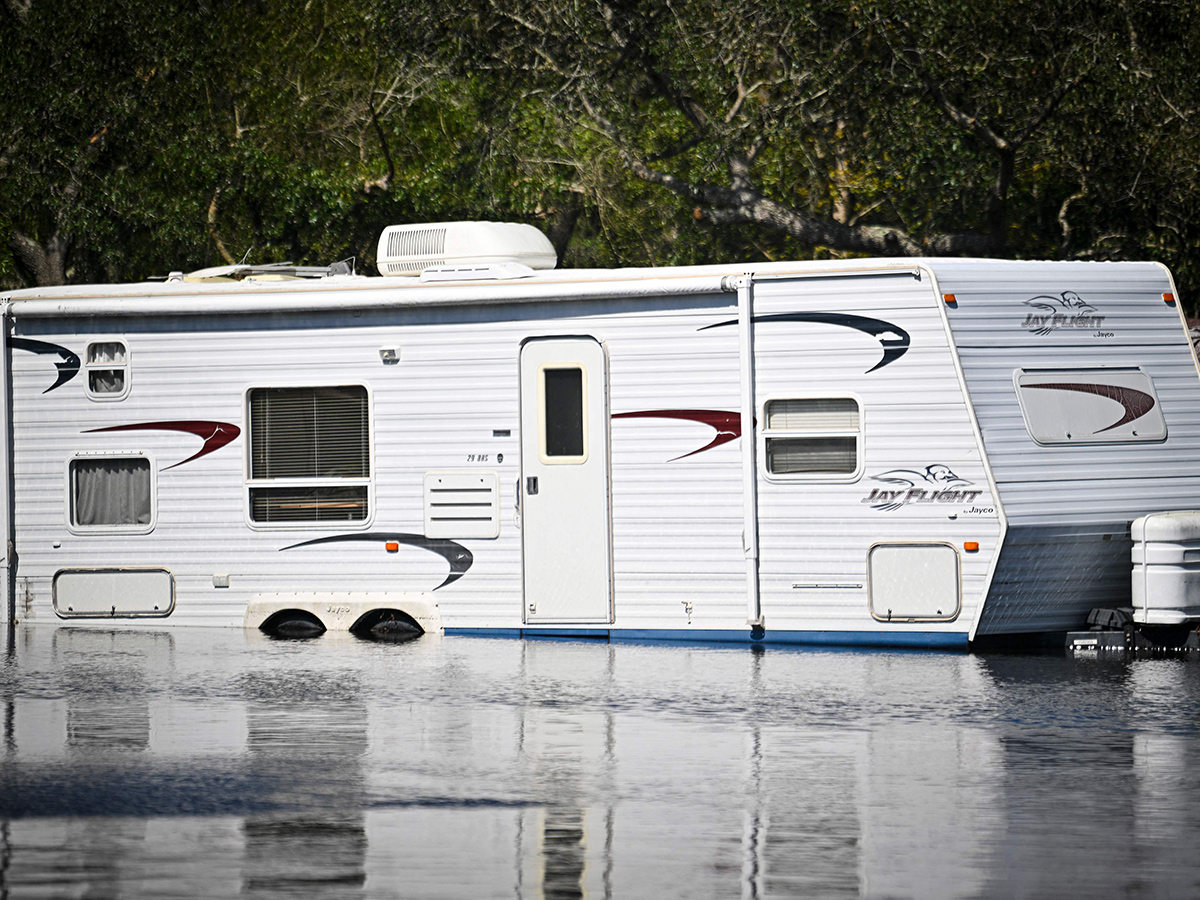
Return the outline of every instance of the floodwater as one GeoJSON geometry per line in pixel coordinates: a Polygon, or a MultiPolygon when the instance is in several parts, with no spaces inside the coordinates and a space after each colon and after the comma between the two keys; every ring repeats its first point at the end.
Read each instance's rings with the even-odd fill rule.
{"type": "Polygon", "coordinates": [[[1200,887],[1200,659],[1132,659],[672,645],[426,636],[408,644],[369,643],[341,634],[290,643],[236,630],[137,632],[31,626],[17,629],[0,664],[0,897],[641,898],[824,897],[1196,897],[1200,887]]]}

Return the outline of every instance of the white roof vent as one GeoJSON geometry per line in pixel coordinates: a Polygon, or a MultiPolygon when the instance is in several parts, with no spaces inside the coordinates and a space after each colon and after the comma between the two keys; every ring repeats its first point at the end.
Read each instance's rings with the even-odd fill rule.
{"type": "Polygon", "coordinates": [[[466,221],[455,222],[390,226],[383,231],[378,244],[377,263],[380,274],[416,276],[431,267],[447,268],[493,264],[516,263],[535,269],[553,269],[557,261],[553,246],[543,233],[533,226],[523,224],[466,221]]]}

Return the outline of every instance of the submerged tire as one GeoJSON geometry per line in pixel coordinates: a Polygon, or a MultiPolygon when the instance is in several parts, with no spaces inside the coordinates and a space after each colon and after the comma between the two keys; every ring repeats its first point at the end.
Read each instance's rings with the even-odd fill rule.
{"type": "Polygon", "coordinates": [[[366,640],[396,643],[403,643],[420,637],[424,632],[420,625],[410,616],[402,611],[390,609],[371,610],[363,615],[351,626],[350,631],[356,636],[366,640]]]}
{"type": "Polygon", "coordinates": [[[283,610],[272,615],[260,625],[260,630],[274,637],[285,639],[308,639],[318,637],[326,631],[324,624],[313,614],[303,610],[283,610]]]}

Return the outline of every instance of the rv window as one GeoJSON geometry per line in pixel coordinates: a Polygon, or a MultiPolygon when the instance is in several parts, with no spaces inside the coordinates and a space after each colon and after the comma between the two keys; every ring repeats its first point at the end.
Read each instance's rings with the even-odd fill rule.
{"type": "Polygon", "coordinates": [[[1064,370],[1018,370],[1015,376],[1017,394],[1027,430],[1036,442],[1043,445],[1149,442],[1165,440],[1167,428],[1150,376],[1137,368],[1105,368],[1064,370]]]}
{"type": "Polygon", "coordinates": [[[129,384],[127,374],[128,363],[126,346],[121,341],[102,341],[87,344],[87,374],[86,393],[94,399],[105,400],[117,400],[127,396],[129,384]]]}
{"type": "Polygon", "coordinates": [[[809,479],[848,478],[856,475],[859,467],[861,430],[859,404],[854,398],[798,398],[767,401],[765,408],[766,427],[764,431],[766,468],[769,474],[809,479]]]}
{"type": "Polygon", "coordinates": [[[250,513],[252,521],[265,523],[358,522],[368,518],[368,490],[370,474],[368,394],[361,385],[329,387],[262,388],[249,391],[250,443],[250,513]]]}
{"type": "Polygon", "coordinates": [[[153,499],[151,462],[145,457],[100,457],[96,458],[78,458],[71,461],[69,471],[71,510],[71,525],[81,528],[147,530],[152,522],[153,499]]]}
{"type": "Polygon", "coordinates": [[[543,422],[543,456],[562,462],[583,462],[586,458],[586,404],[583,369],[577,366],[563,367],[547,367],[542,368],[543,422]]]}

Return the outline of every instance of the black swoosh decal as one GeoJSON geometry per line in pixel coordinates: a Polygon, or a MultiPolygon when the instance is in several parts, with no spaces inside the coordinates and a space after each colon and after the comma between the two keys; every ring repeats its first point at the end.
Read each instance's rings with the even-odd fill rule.
{"type": "Polygon", "coordinates": [[[418,534],[369,532],[325,537],[301,542],[281,548],[281,551],[302,547],[330,543],[365,541],[384,542],[393,541],[431,551],[445,558],[450,565],[450,571],[446,579],[432,590],[437,590],[461,578],[469,569],[473,562],[473,556],[468,549],[455,541],[444,539],[432,539],[418,534]]]}
{"type": "Polygon", "coordinates": [[[58,373],[57,380],[42,393],[48,393],[70,380],[78,373],[81,363],[79,356],[67,348],[55,344],[26,338],[10,337],[7,344],[13,348],[29,351],[39,355],[55,353],[62,358],[61,362],[55,363],[58,373]]]}
{"type": "MultiPolygon", "coordinates": [[[[818,312],[808,313],[794,312],[753,317],[753,323],[781,321],[809,322],[847,327],[863,332],[877,338],[883,349],[883,358],[866,372],[871,372],[897,360],[906,353],[910,345],[910,336],[904,329],[883,320],[849,314],[818,312]],[[884,337],[891,332],[892,337],[884,337]]],[[[736,325],[738,320],[735,319],[702,327],[698,330],[736,325]]]]}

